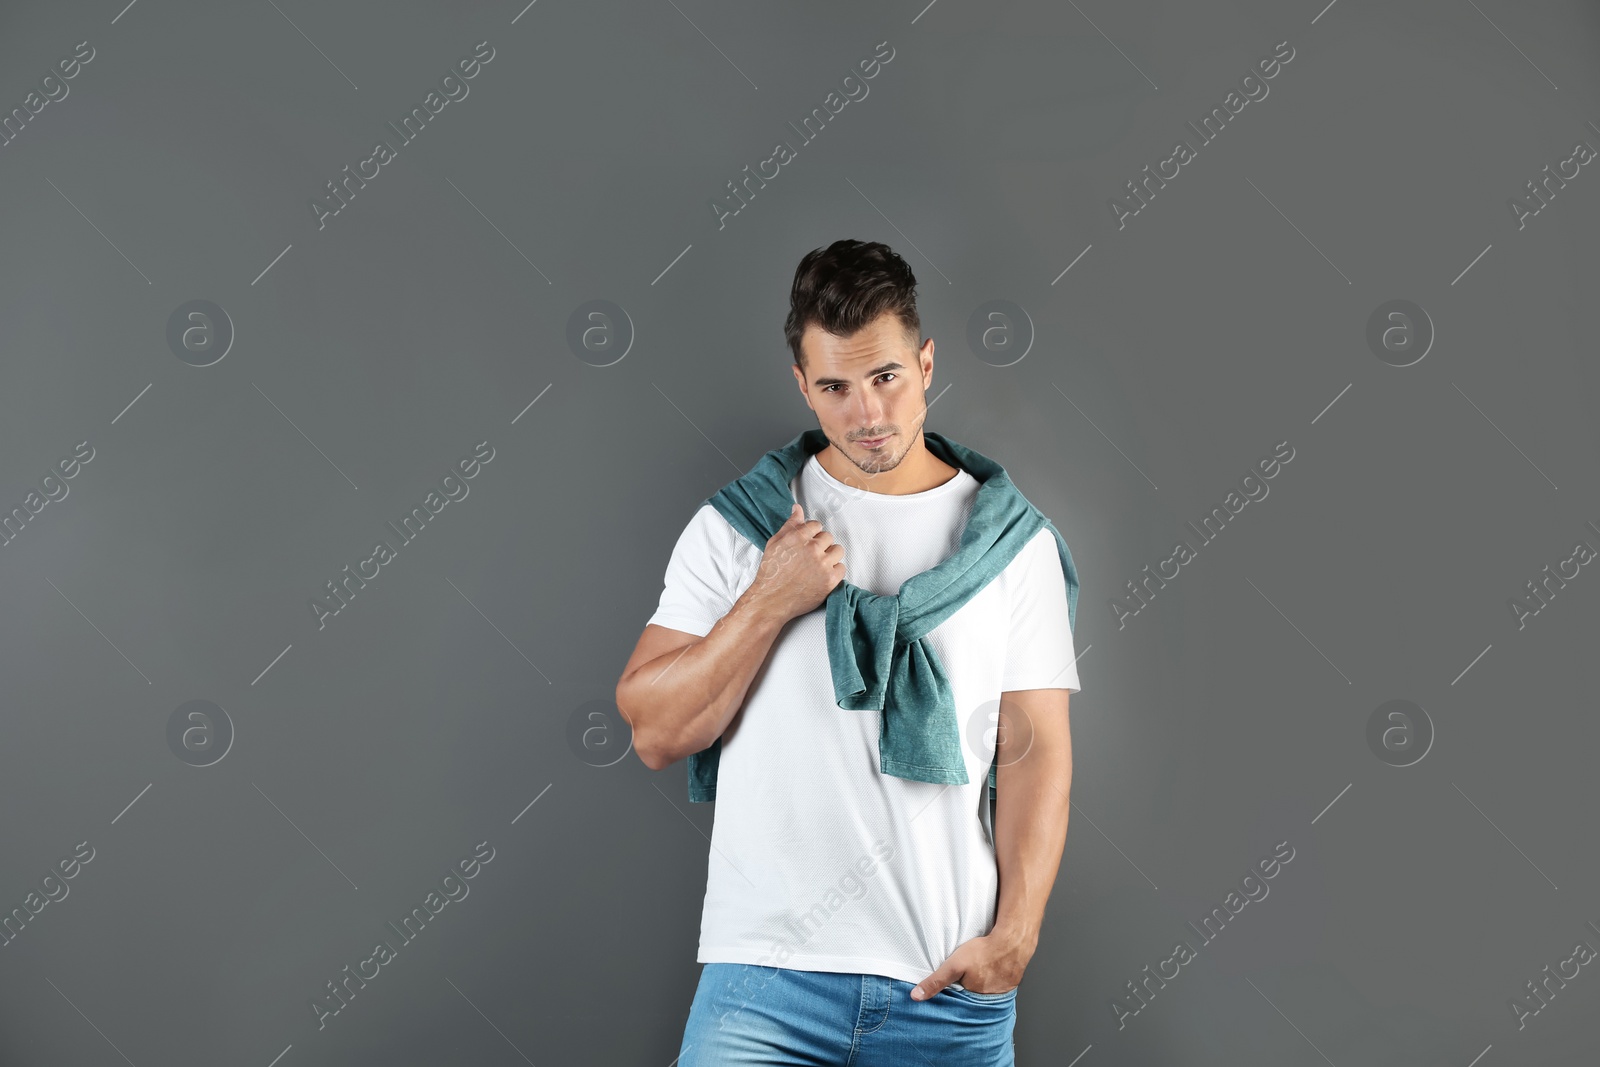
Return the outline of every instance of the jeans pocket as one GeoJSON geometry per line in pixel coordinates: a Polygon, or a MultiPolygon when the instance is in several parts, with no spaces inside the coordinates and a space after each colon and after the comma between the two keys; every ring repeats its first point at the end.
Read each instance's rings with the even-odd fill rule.
{"type": "Polygon", "coordinates": [[[984,993],[964,988],[946,987],[949,991],[958,996],[980,1003],[1004,1003],[1014,1000],[1017,994],[1018,986],[1000,993],[984,993]]]}

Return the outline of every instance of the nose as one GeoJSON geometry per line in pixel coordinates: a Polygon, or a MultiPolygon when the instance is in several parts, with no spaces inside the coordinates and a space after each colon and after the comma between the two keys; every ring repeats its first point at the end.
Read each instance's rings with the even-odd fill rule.
{"type": "Polygon", "coordinates": [[[860,401],[857,415],[858,425],[869,430],[880,429],[887,424],[885,418],[887,406],[881,397],[863,395],[860,401]]]}

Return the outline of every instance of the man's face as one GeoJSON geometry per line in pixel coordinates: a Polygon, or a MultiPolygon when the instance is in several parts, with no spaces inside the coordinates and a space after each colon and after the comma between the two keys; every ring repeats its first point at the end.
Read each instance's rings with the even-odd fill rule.
{"type": "Polygon", "coordinates": [[[926,391],[931,383],[934,343],[930,337],[918,350],[895,315],[886,313],[849,338],[834,337],[815,325],[808,325],[800,341],[806,369],[792,368],[806,401],[817,416],[820,429],[834,447],[866,474],[893,470],[919,438],[927,411],[926,391]],[[864,442],[883,437],[875,446],[864,442]]]}

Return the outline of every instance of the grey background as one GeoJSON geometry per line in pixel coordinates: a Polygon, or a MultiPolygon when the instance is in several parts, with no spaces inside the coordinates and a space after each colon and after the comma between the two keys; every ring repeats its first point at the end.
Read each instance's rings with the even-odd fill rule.
{"type": "Polygon", "coordinates": [[[1021,1064],[1567,1064],[1596,1041],[1592,966],[1519,1029],[1507,1002],[1582,940],[1600,947],[1600,870],[1593,845],[1595,575],[1588,566],[1520,630],[1507,602],[1599,525],[1592,254],[1600,181],[1590,165],[1520,230],[1506,202],[1583,140],[1597,146],[1596,8],[1577,2],[1074,4],[422,4],[112,4],[7,4],[0,18],[0,108],[9,113],[81,39],[97,54],[0,154],[0,503],[8,513],[82,440],[96,455],[0,554],[5,620],[0,906],[9,913],[80,840],[96,854],[0,953],[0,1063],[13,1064],[671,1063],[689,1005],[713,806],[686,802],[683,763],[654,774],[626,751],[626,724],[570,741],[614,683],[656,601],[670,546],[700,501],[814,421],[795,390],[780,330],[798,257],[841,236],[887,241],[918,273],[924,333],[937,341],[929,427],[997,459],[1066,537],[1081,573],[1073,810],[1060,876],[1017,1005],[1021,1064]],[[307,203],[484,39],[497,53],[455,102],[320,231],[307,203]],[[321,1030],[308,1003],[483,840],[496,850],[469,889],[321,1030]],[[308,604],[483,439],[496,457],[348,606],[319,629],[308,604]],[[1106,205],[1286,39],[1296,57],[1148,206],[1119,229],[1106,205]],[[895,58],[748,206],[719,229],[708,204],[886,39],[895,58]],[[1145,609],[1119,627],[1112,601],[1283,440],[1296,457],[1145,609]],[[1420,363],[1389,366],[1364,341],[1372,310],[1396,297],[1426,308],[1438,336],[1420,363]],[[168,316],[196,298],[224,307],[237,335],[220,363],[192,367],[166,345],[168,316]],[[1420,763],[1391,767],[1365,741],[1369,717],[1392,698],[1423,706],[1437,735],[1420,763]],[[1026,359],[998,368],[964,343],[971,312],[993,298],[1025,308],[1035,333],[1026,359]],[[191,699],[219,704],[237,732],[224,759],[195,768],[168,747],[168,719],[191,699]],[[598,298],[624,309],[634,333],[626,358],[603,367],[566,343],[573,310],[598,298]],[[1211,945],[1188,930],[1282,840],[1296,857],[1211,945]],[[1120,1030],[1110,1003],[1182,937],[1198,957],[1120,1030]]]}

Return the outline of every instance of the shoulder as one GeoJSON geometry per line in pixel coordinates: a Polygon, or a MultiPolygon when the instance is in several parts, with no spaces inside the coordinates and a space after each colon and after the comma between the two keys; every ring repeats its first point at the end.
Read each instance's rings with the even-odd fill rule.
{"type": "Polygon", "coordinates": [[[1029,540],[1012,561],[1011,566],[1015,566],[1026,561],[1036,561],[1056,554],[1055,537],[1049,527],[1045,526],[1040,528],[1029,540]]]}
{"type": "Polygon", "coordinates": [[[714,505],[703,501],[690,517],[682,532],[681,537],[726,549],[731,548],[734,539],[742,539],[728,521],[714,505]]]}
{"type": "Polygon", "coordinates": [[[1001,578],[1008,587],[1031,580],[1042,570],[1048,572],[1053,565],[1059,571],[1058,553],[1054,535],[1048,527],[1041,527],[1001,572],[1001,578]]]}
{"type": "Polygon", "coordinates": [[[743,564],[752,552],[757,560],[763,551],[743,536],[713,504],[704,501],[691,517],[682,534],[681,539],[719,558],[743,564]]]}

